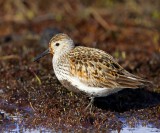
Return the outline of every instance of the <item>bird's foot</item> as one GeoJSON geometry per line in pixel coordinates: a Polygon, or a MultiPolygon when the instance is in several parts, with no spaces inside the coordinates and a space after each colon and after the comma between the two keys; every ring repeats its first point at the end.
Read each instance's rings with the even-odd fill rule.
{"type": "Polygon", "coordinates": [[[94,97],[90,97],[90,102],[87,106],[84,111],[87,111],[90,106],[90,114],[92,112],[92,108],[94,101],[94,97]]]}

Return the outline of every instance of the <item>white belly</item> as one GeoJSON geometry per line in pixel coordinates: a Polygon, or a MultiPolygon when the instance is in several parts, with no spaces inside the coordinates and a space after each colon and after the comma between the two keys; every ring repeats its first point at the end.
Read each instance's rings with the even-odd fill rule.
{"type": "Polygon", "coordinates": [[[70,83],[81,91],[82,91],[88,94],[89,95],[99,97],[107,96],[108,95],[118,91],[121,90],[121,89],[114,88],[116,89],[112,88],[107,88],[93,87],[88,86],[80,81],[78,78],[74,77],[68,77],[68,79],[70,83]]]}

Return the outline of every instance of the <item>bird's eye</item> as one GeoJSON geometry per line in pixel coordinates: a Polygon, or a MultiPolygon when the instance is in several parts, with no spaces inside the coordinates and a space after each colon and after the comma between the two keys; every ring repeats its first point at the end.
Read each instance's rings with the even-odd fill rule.
{"type": "Polygon", "coordinates": [[[54,45],[58,46],[61,44],[57,43],[54,45]]]}

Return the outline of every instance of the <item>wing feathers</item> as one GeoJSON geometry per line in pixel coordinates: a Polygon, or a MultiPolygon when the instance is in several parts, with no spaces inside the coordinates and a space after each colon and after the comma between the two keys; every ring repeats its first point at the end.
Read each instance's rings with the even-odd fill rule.
{"type": "Polygon", "coordinates": [[[80,79],[81,81],[82,82],[90,86],[108,88],[138,88],[141,86],[143,86],[146,81],[139,77],[132,74],[125,70],[114,60],[112,56],[108,54],[103,51],[91,48],[83,47],[76,47],[69,55],[69,61],[71,65],[71,70],[72,76],[74,76],[80,79]]]}

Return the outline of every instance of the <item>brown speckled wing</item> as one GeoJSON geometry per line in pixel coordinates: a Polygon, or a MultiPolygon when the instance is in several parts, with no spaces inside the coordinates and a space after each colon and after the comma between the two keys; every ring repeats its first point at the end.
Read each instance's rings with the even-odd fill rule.
{"type": "Polygon", "coordinates": [[[68,54],[69,58],[71,75],[77,77],[82,83],[87,84],[87,85],[92,87],[115,88],[137,88],[142,85],[143,85],[144,80],[138,77],[131,74],[125,70],[114,60],[112,56],[104,52],[104,51],[92,48],[82,47],[80,46],[75,48],[68,54]]]}

